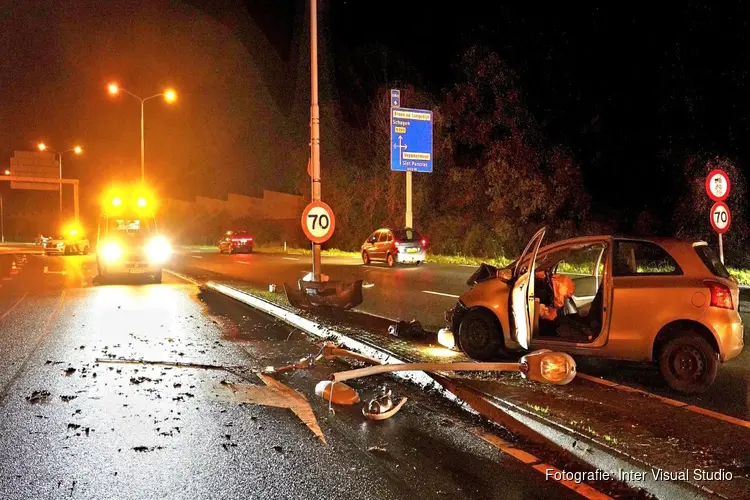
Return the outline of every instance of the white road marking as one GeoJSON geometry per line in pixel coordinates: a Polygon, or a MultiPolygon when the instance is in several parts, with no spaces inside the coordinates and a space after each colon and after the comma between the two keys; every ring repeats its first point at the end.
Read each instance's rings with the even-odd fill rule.
{"type": "Polygon", "coordinates": [[[291,260],[296,261],[300,260],[299,258],[287,257],[282,257],[283,260],[291,260]]]}
{"type": "Polygon", "coordinates": [[[439,292],[423,290],[423,293],[431,294],[435,295],[448,297],[455,298],[459,298],[459,295],[450,294],[439,292]]]}
{"type": "Polygon", "coordinates": [[[204,256],[196,255],[192,255],[193,259],[194,258],[202,259],[203,257],[204,256]]]}
{"type": "Polygon", "coordinates": [[[244,261],[237,261],[237,263],[247,265],[251,264],[249,263],[251,262],[244,261]]]}
{"type": "Polygon", "coordinates": [[[375,284],[373,283],[367,283],[362,285],[363,288],[371,288],[375,286],[375,284]]]}
{"type": "Polygon", "coordinates": [[[469,265],[461,264],[458,266],[463,267],[476,268],[480,266],[474,265],[469,265]]]}

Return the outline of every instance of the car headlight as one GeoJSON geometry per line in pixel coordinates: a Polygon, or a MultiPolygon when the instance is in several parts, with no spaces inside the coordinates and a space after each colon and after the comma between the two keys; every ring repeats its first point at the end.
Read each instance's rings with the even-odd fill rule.
{"type": "Polygon", "coordinates": [[[153,263],[162,263],[166,261],[171,254],[171,248],[166,238],[158,236],[152,239],[146,246],[146,253],[149,260],[153,263]]]}
{"type": "Polygon", "coordinates": [[[109,242],[104,245],[102,249],[101,254],[103,258],[107,262],[112,262],[116,261],[122,257],[122,248],[117,243],[113,242],[109,242]]]}

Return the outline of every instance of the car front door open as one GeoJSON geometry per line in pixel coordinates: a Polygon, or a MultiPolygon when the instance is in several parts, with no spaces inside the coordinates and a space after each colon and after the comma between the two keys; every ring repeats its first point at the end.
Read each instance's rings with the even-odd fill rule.
{"type": "Polygon", "coordinates": [[[518,260],[513,272],[512,287],[509,300],[511,337],[525,349],[529,348],[533,330],[535,310],[534,283],[534,273],[536,257],[545,233],[546,228],[542,228],[532,237],[518,260]]]}

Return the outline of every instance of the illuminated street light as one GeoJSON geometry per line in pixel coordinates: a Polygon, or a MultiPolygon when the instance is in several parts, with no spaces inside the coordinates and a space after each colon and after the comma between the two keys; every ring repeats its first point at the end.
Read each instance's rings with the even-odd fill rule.
{"type": "MultiPolygon", "coordinates": [[[[59,180],[62,180],[62,155],[66,153],[72,152],[77,155],[83,154],[83,148],[79,145],[77,145],[72,148],[66,150],[60,151],[50,148],[44,143],[39,142],[37,147],[41,152],[48,151],[58,155],[59,180]]],[[[59,213],[62,221],[62,183],[58,187],[59,193],[59,213]]],[[[6,171],[6,175],[9,175],[10,171],[6,171]]]]}
{"type": "Polygon", "coordinates": [[[5,175],[10,175],[11,173],[12,172],[8,169],[7,168],[4,172],[5,175]]]}
{"type": "Polygon", "coordinates": [[[144,111],[144,105],[147,100],[163,96],[165,101],[169,103],[173,103],[177,97],[175,90],[171,89],[167,89],[166,91],[144,98],[142,98],[135,94],[125,89],[121,88],[118,84],[113,82],[108,85],[108,92],[113,96],[121,92],[125,93],[139,100],[141,104],[141,180],[145,182],[145,156],[144,111]]]}

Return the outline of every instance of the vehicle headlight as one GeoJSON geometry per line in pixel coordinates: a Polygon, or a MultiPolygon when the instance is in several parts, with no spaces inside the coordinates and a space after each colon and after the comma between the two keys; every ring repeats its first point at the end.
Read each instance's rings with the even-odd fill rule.
{"type": "Polygon", "coordinates": [[[64,245],[64,243],[62,242],[58,243],[57,244],[58,249],[59,247],[63,247],[64,245]]]}
{"type": "Polygon", "coordinates": [[[101,253],[102,256],[106,262],[112,262],[116,261],[122,257],[122,248],[117,243],[113,242],[107,242],[103,247],[101,253]]]}
{"type": "Polygon", "coordinates": [[[171,248],[169,243],[165,237],[155,237],[146,245],[146,253],[149,260],[153,263],[162,263],[166,261],[171,254],[171,248]]]}

